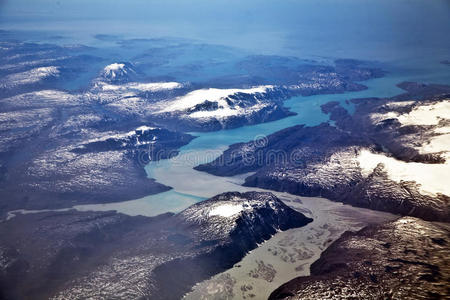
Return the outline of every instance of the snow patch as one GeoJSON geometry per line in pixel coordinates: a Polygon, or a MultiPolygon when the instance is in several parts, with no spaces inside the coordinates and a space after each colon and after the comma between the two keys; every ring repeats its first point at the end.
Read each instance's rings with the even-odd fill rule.
{"type": "Polygon", "coordinates": [[[410,113],[406,114],[402,114],[398,116],[399,122],[403,125],[438,125],[441,119],[448,119],[450,116],[450,100],[445,100],[429,105],[424,105],[416,106],[410,113]]]}
{"type": "Polygon", "coordinates": [[[396,108],[400,108],[412,105],[417,102],[413,101],[400,101],[398,102],[391,102],[384,105],[387,108],[391,108],[389,109],[396,108]]]}
{"type": "Polygon", "coordinates": [[[106,72],[117,71],[124,68],[125,66],[125,64],[121,63],[115,63],[111,64],[105,67],[104,69],[106,72]]]}
{"type": "Polygon", "coordinates": [[[450,133],[450,126],[445,126],[447,127],[441,127],[434,130],[435,133],[440,134],[445,134],[450,133]]]}
{"type": "Polygon", "coordinates": [[[215,207],[209,212],[209,216],[219,216],[227,218],[230,217],[234,216],[239,213],[244,209],[242,204],[222,204],[220,205],[215,207]]]}
{"type": "Polygon", "coordinates": [[[215,102],[219,102],[220,106],[227,107],[226,98],[237,93],[251,94],[260,93],[265,93],[269,89],[274,87],[272,86],[260,86],[247,89],[221,89],[213,88],[196,90],[191,92],[186,95],[179,97],[174,100],[165,103],[165,107],[159,112],[169,112],[180,111],[188,109],[196,106],[196,105],[204,103],[206,101],[215,102]]]}
{"type": "Polygon", "coordinates": [[[420,190],[422,193],[434,196],[439,193],[450,196],[450,186],[448,183],[448,176],[450,173],[450,165],[447,161],[445,164],[431,164],[411,162],[404,162],[382,154],[377,154],[373,153],[368,150],[362,150],[356,158],[362,170],[362,175],[366,177],[370,175],[373,171],[381,162],[390,179],[398,183],[405,181],[413,181],[420,185],[420,190]]]}
{"type": "MultiPolygon", "coordinates": [[[[449,98],[441,101],[429,104],[425,104],[417,105],[408,113],[389,112],[385,113],[377,113],[371,114],[370,118],[375,125],[387,119],[396,119],[400,122],[402,126],[414,125],[425,126],[435,126],[435,128],[430,132],[432,136],[428,138],[428,141],[419,146],[413,146],[422,154],[440,153],[447,161],[450,161],[450,126],[444,124],[450,122],[450,102],[449,98]]],[[[405,102],[395,102],[386,104],[387,107],[397,107],[403,105],[414,105],[413,101],[409,101],[405,102]]]]}
{"type": "Polygon", "coordinates": [[[212,111],[198,111],[193,113],[189,115],[189,117],[198,119],[205,118],[226,118],[226,117],[242,115],[247,114],[258,111],[267,106],[268,104],[259,103],[259,104],[249,107],[244,109],[239,107],[233,108],[229,107],[225,107],[212,111]]]}
{"type": "Polygon", "coordinates": [[[431,153],[440,153],[444,152],[443,157],[448,161],[450,158],[450,134],[442,134],[444,135],[439,135],[432,138],[426,143],[422,145],[423,146],[416,148],[418,149],[420,153],[424,154],[431,153]]]}
{"type": "MultiPolygon", "coordinates": [[[[151,127],[143,125],[139,127],[134,130],[127,132],[104,132],[102,136],[91,139],[84,142],[82,143],[90,143],[109,140],[110,139],[115,139],[117,140],[130,138],[138,135],[144,133],[144,132],[154,130],[159,128],[155,127],[151,127]]],[[[156,137],[154,137],[153,140],[156,140],[156,137]]],[[[137,140],[138,144],[139,143],[141,141],[137,140]]],[[[148,144],[146,143],[140,143],[142,144],[148,144]]]]}
{"type": "Polygon", "coordinates": [[[142,126],[141,126],[135,129],[137,130],[134,131],[140,131],[144,132],[146,131],[158,129],[155,127],[151,127],[144,125],[142,126]]]}
{"type": "MultiPolygon", "coordinates": [[[[403,114],[396,112],[379,113],[375,113],[371,114],[370,118],[376,123],[384,120],[393,118],[397,119],[403,126],[414,125],[423,125],[421,126],[430,125],[438,125],[441,120],[448,119],[450,115],[450,100],[444,100],[431,104],[417,105],[408,113],[403,114]]],[[[403,106],[411,105],[415,102],[409,101],[405,102],[395,102],[384,105],[389,108],[393,108],[403,106]]]]}
{"type": "Polygon", "coordinates": [[[154,92],[158,91],[175,89],[184,87],[181,83],[175,82],[163,82],[145,83],[133,82],[121,85],[117,85],[109,84],[102,82],[97,83],[97,85],[102,91],[115,91],[119,92],[132,90],[144,92],[154,92]]]}

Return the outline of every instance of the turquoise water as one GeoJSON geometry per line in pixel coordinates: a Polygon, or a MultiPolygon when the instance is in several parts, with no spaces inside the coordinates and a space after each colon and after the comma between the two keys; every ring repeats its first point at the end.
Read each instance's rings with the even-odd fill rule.
{"type": "MultiPolygon", "coordinates": [[[[250,189],[240,186],[244,177],[234,178],[213,176],[203,172],[199,172],[192,169],[196,165],[210,161],[216,158],[231,144],[257,139],[285,128],[300,124],[304,124],[308,126],[313,126],[329,120],[328,116],[322,113],[320,106],[330,101],[338,101],[351,112],[353,108],[347,104],[346,100],[362,97],[389,97],[405,92],[395,85],[403,81],[414,81],[446,83],[450,83],[450,68],[431,68],[427,65],[421,70],[417,65],[414,72],[395,73],[390,71],[385,77],[362,82],[369,88],[363,91],[329,95],[317,95],[305,97],[294,97],[285,101],[285,105],[298,114],[280,120],[228,130],[222,130],[217,132],[191,133],[197,137],[187,145],[181,148],[179,155],[171,159],[148,163],[146,167],[147,174],[150,178],[154,178],[159,182],[174,188],[166,193],[154,195],[131,201],[102,205],[103,209],[114,209],[126,213],[137,210],[139,214],[152,215],[170,211],[177,212],[196,202],[201,201],[216,194],[227,191],[245,191],[250,189]]],[[[97,209],[99,205],[86,205],[82,209],[97,209]]]]}
{"type": "Polygon", "coordinates": [[[129,215],[139,215],[154,216],[168,212],[177,212],[193,204],[206,199],[206,198],[193,195],[185,194],[171,190],[155,195],[147,196],[139,199],[123,202],[102,204],[84,205],[74,206],[73,208],[82,211],[107,211],[114,210],[129,215]]]}
{"type": "Polygon", "coordinates": [[[228,130],[223,130],[218,132],[198,133],[190,133],[198,137],[189,144],[180,149],[183,151],[188,151],[210,149],[216,149],[236,143],[249,141],[262,135],[268,135],[282,129],[300,124],[304,124],[309,126],[313,126],[329,120],[328,116],[322,113],[320,106],[330,101],[338,101],[347,106],[345,101],[353,98],[375,96],[383,97],[392,96],[400,93],[403,91],[395,86],[396,81],[393,78],[388,77],[364,82],[370,89],[363,91],[329,95],[319,95],[304,97],[294,97],[284,102],[284,105],[297,114],[277,121],[265,123],[228,130]]]}

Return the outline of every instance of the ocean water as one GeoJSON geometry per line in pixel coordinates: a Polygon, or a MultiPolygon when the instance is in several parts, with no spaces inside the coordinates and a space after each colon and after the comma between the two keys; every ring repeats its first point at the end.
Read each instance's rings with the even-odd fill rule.
{"type": "Polygon", "coordinates": [[[301,56],[348,57],[364,59],[393,60],[420,57],[428,57],[432,54],[448,54],[449,41],[448,36],[450,4],[447,0],[399,0],[395,1],[385,0],[286,0],[282,1],[272,0],[218,0],[214,1],[204,0],[183,1],[177,0],[120,0],[112,2],[107,0],[67,0],[63,1],[49,0],[16,0],[12,1],[0,1],[0,25],[2,29],[32,30],[46,33],[47,39],[52,39],[56,36],[62,36],[67,41],[82,43],[111,43],[112,39],[105,38],[101,41],[94,39],[94,34],[103,34],[112,37],[139,38],[168,36],[201,40],[205,42],[236,47],[264,54],[275,54],[301,56]]]}
{"type": "Polygon", "coordinates": [[[168,76],[180,81],[199,82],[222,76],[244,74],[232,64],[249,54],[261,54],[287,56],[316,60],[342,58],[350,58],[379,61],[396,73],[407,73],[412,78],[444,83],[449,81],[448,67],[439,63],[450,58],[450,40],[447,35],[450,25],[450,2],[446,0],[345,0],[287,0],[283,1],[269,0],[218,0],[214,1],[202,0],[185,1],[181,0],[120,0],[116,1],[100,0],[93,1],[83,0],[16,0],[0,2],[0,39],[15,39],[38,42],[64,44],[81,44],[97,47],[84,53],[105,58],[103,62],[94,65],[76,80],[67,83],[63,88],[76,89],[86,87],[102,65],[113,62],[143,60],[139,55],[146,55],[145,73],[151,77],[168,76]],[[445,76],[435,75],[438,69],[448,69],[445,76]],[[201,47],[202,43],[209,47],[201,47]]]}

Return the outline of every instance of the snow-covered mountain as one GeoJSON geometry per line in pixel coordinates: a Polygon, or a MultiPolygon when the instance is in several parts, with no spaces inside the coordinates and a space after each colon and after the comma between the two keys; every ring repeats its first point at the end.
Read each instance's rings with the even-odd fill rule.
{"type": "Polygon", "coordinates": [[[287,109],[283,107],[282,102],[289,96],[285,89],[268,85],[253,87],[242,89],[223,89],[211,88],[194,90],[184,95],[171,99],[157,103],[158,108],[154,114],[161,119],[172,120],[177,119],[177,126],[185,127],[192,130],[216,130],[237,127],[247,124],[253,124],[261,122],[268,121],[284,117],[290,114],[287,109]]]}
{"type": "Polygon", "coordinates": [[[245,100],[250,95],[255,99],[259,99],[270,90],[273,90],[273,86],[260,86],[246,89],[215,89],[215,88],[196,90],[189,93],[176,99],[167,101],[162,103],[163,109],[159,112],[187,112],[191,118],[226,117],[232,115],[237,115],[243,112],[239,109],[246,105],[245,100]]]}
{"type": "Polygon", "coordinates": [[[104,68],[100,74],[99,79],[106,82],[111,83],[124,83],[136,80],[138,76],[138,72],[132,64],[127,62],[120,62],[116,63],[113,63],[106,66],[104,68]]]}
{"type": "Polygon", "coordinates": [[[264,97],[268,92],[274,88],[273,86],[260,86],[246,89],[219,89],[213,88],[196,90],[185,95],[169,101],[165,101],[160,104],[162,108],[158,113],[184,113],[187,117],[197,119],[202,118],[206,119],[211,118],[216,118],[223,119],[230,116],[236,116],[245,114],[249,111],[255,111],[264,107],[268,103],[263,103],[264,97]]]}
{"type": "Polygon", "coordinates": [[[195,233],[202,240],[217,238],[228,239],[238,232],[241,234],[245,231],[247,244],[254,246],[279,230],[285,230],[294,226],[301,226],[312,221],[301,214],[292,210],[271,193],[247,192],[248,193],[231,192],[227,192],[193,205],[180,213],[177,216],[181,221],[182,226],[193,227],[197,227],[199,231],[195,233]]]}

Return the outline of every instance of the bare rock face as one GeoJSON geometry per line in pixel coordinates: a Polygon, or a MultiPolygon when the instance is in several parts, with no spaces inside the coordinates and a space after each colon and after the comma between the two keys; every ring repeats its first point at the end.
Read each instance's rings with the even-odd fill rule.
{"type": "Polygon", "coordinates": [[[269,299],[445,299],[450,296],[450,291],[448,285],[450,278],[450,225],[446,223],[439,223],[429,222],[410,217],[405,217],[392,222],[372,227],[367,227],[356,233],[347,232],[338,240],[331,245],[311,267],[311,276],[297,278],[285,284],[273,292],[269,299]]]}
{"type": "Polygon", "coordinates": [[[167,214],[156,217],[132,217],[112,212],[50,212],[20,215],[4,222],[0,230],[0,283],[1,297],[9,299],[61,299],[86,297],[121,298],[179,299],[195,284],[233,266],[248,252],[280,230],[304,226],[313,220],[288,207],[272,194],[252,192],[244,193],[231,192],[222,194],[192,206],[177,214],[167,214]]]}

